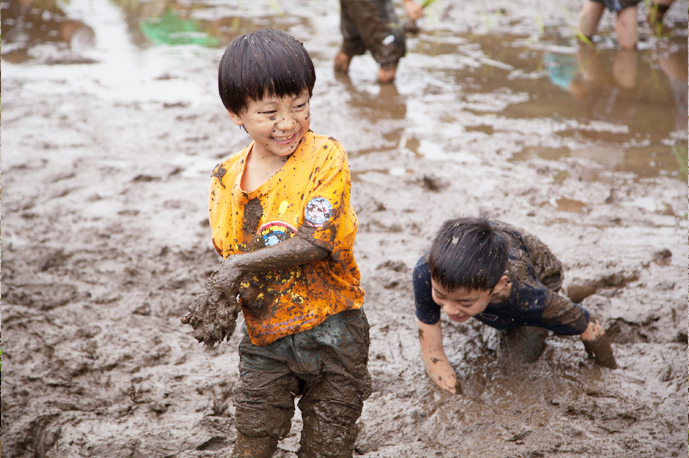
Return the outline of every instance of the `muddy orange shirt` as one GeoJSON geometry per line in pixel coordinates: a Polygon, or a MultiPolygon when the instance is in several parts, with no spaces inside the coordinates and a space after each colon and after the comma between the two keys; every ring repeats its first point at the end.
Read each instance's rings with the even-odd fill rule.
{"type": "Polygon", "coordinates": [[[350,205],[350,176],[346,153],[340,143],[331,138],[317,135],[309,131],[278,173],[252,192],[244,192],[240,185],[248,155],[254,143],[217,166],[212,177],[209,195],[210,222],[214,247],[223,258],[271,246],[298,234],[315,245],[330,252],[324,259],[285,270],[253,274],[246,277],[240,288],[240,293],[256,298],[251,306],[245,302],[243,311],[251,341],[257,345],[266,345],[281,337],[314,328],[332,314],[363,307],[364,290],[360,286],[360,273],[352,252],[357,228],[356,214],[350,205]]]}

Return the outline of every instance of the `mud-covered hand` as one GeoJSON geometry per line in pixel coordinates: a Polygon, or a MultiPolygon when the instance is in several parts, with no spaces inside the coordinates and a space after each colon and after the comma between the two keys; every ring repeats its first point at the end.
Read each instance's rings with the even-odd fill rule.
{"type": "Polygon", "coordinates": [[[612,369],[618,368],[616,362],[608,337],[598,319],[591,319],[586,330],[581,336],[585,349],[589,357],[593,358],[596,364],[612,369]]]}
{"type": "Polygon", "coordinates": [[[421,348],[421,358],[427,373],[431,380],[440,388],[454,394],[462,394],[462,389],[455,372],[444,351],[442,340],[442,330],[440,321],[434,324],[430,325],[417,320],[419,332],[419,340],[421,348]]]}
{"type": "Polygon", "coordinates": [[[453,394],[462,394],[462,390],[461,385],[457,379],[454,369],[446,358],[445,360],[434,358],[428,361],[427,370],[427,374],[438,387],[453,394]]]}
{"type": "Polygon", "coordinates": [[[209,278],[201,293],[196,296],[189,308],[189,312],[181,318],[182,324],[190,324],[194,330],[194,336],[199,342],[203,342],[208,348],[215,348],[224,340],[229,340],[235,329],[237,316],[241,308],[241,299],[237,299],[237,292],[231,299],[226,295],[224,286],[221,281],[219,271],[215,271],[209,278]]]}

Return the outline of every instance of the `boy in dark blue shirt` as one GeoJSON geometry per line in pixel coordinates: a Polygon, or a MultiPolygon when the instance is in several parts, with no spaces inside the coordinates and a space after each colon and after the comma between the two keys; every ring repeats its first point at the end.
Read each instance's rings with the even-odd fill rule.
{"type": "Polygon", "coordinates": [[[530,362],[537,358],[545,346],[545,338],[548,330],[560,335],[580,335],[588,354],[600,365],[615,369],[616,364],[609,342],[599,321],[591,318],[588,311],[557,293],[563,282],[562,264],[538,238],[507,224],[474,218],[462,218],[444,222],[429,251],[419,260],[413,272],[413,282],[422,359],[428,375],[441,388],[454,393],[461,392],[455,373],[444,352],[440,319],[441,308],[454,322],[465,322],[473,317],[484,323],[497,329],[518,331],[525,342],[523,359],[530,362]]]}

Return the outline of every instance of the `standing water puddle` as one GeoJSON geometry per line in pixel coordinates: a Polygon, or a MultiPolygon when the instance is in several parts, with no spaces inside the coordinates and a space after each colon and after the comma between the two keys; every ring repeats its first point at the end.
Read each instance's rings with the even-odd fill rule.
{"type": "MultiPolygon", "coordinates": [[[[191,79],[182,67],[166,74],[162,68],[175,68],[176,48],[187,50],[185,57],[206,68],[215,66],[223,47],[237,35],[266,26],[286,30],[304,40],[317,65],[318,79],[314,108],[324,107],[314,123],[315,131],[334,131],[334,137],[343,139],[351,156],[385,152],[478,163],[487,150],[519,162],[540,159],[551,161],[578,161],[591,169],[586,179],[599,180],[611,172],[629,172],[643,179],[659,175],[686,176],[687,136],[687,46],[686,7],[676,8],[667,37],[658,40],[642,23],[639,51],[616,51],[609,22],[601,25],[600,50],[577,46],[572,31],[578,6],[564,2],[549,12],[494,9],[472,6],[481,21],[470,30],[465,21],[458,25],[456,6],[449,2],[435,2],[416,37],[408,37],[408,54],[402,61],[395,86],[379,86],[373,82],[376,65],[369,55],[354,59],[349,77],[334,77],[330,65],[340,43],[336,2],[266,2],[134,2],[94,0],[67,2],[2,2],[2,57],[5,62],[24,65],[90,64],[95,67],[91,72],[96,82],[113,75],[108,61],[121,60],[117,67],[122,74],[151,73],[150,86],[164,86],[169,79],[191,79]],[[110,32],[117,25],[121,32],[116,36],[110,32]],[[161,62],[159,73],[151,62],[161,62]],[[204,47],[216,52],[200,52],[204,47]]],[[[194,103],[180,94],[180,100],[164,103],[194,103]]]]}

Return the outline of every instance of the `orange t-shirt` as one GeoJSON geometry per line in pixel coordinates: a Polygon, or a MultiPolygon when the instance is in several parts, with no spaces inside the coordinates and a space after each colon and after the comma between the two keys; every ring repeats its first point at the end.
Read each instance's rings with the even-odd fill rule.
{"type": "Polygon", "coordinates": [[[332,138],[317,135],[309,131],[302,140],[300,145],[276,174],[252,192],[242,191],[240,184],[248,155],[254,143],[217,166],[213,172],[209,194],[209,209],[213,244],[218,253],[225,257],[274,245],[297,234],[330,253],[326,258],[286,270],[252,274],[244,279],[239,291],[249,291],[256,297],[252,306],[244,306],[243,311],[251,341],[257,345],[266,345],[281,337],[314,328],[332,314],[363,307],[364,290],[360,287],[360,273],[352,252],[357,228],[356,214],[350,204],[350,176],[346,153],[341,144],[332,138]]]}

